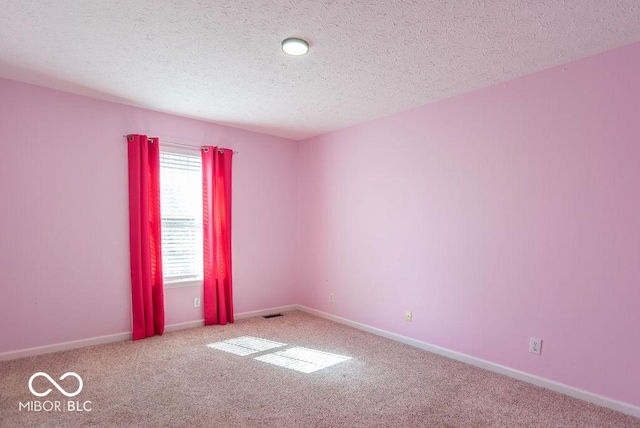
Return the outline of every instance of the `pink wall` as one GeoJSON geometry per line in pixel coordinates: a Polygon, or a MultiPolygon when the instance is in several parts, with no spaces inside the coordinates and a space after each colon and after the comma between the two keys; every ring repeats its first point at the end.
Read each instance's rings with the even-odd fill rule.
{"type": "MultiPolygon", "coordinates": [[[[204,142],[232,148],[241,152],[234,159],[234,283],[236,313],[295,303],[295,231],[290,226],[296,222],[296,143],[292,141],[98,100],[0,79],[0,352],[15,350],[130,331],[127,162],[126,145],[123,134],[135,132],[158,136],[162,139],[199,145],[204,142]]],[[[166,290],[167,325],[201,319],[201,309],[192,308],[193,297],[202,295],[201,287],[166,290]]]]}
{"type": "Polygon", "coordinates": [[[299,188],[301,276],[300,304],[636,405],[640,405],[640,89],[640,43],[577,62],[302,142],[299,148],[299,188]],[[543,355],[528,354],[529,336],[543,338],[543,355]],[[413,310],[413,323],[404,322],[404,310],[413,310]],[[328,293],[335,293],[335,304],[328,303],[328,293]]]}

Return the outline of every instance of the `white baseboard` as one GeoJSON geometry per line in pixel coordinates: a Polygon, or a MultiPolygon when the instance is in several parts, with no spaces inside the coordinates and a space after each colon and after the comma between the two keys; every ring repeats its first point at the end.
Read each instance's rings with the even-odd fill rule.
{"type": "Polygon", "coordinates": [[[242,319],[268,315],[291,311],[300,309],[300,305],[287,305],[289,306],[284,306],[255,311],[239,313],[234,315],[234,319],[238,320],[242,319]]]}
{"type": "MultiPolygon", "coordinates": [[[[239,313],[234,314],[234,320],[238,320],[260,316],[262,316],[284,312],[300,309],[298,305],[287,305],[289,306],[284,306],[247,312],[239,313]]],[[[165,332],[171,332],[184,329],[200,327],[204,326],[204,318],[198,320],[175,324],[165,326],[165,332]]]]}
{"type": "MultiPolygon", "coordinates": [[[[296,310],[300,310],[307,313],[336,322],[389,339],[412,346],[440,355],[545,388],[635,417],[640,418],[640,407],[619,401],[548,379],[514,369],[482,359],[434,345],[384,330],[373,327],[301,305],[284,306],[235,314],[236,320],[296,310]]],[[[8,360],[85,347],[121,341],[131,340],[131,332],[124,332],[115,334],[54,344],[0,353],[0,361],[8,360]]],[[[165,333],[189,328],[202,327],[204,319],[165,326],[165,333]]]]}
{"type": "Polygon", "coordinates": [[[204,326],[204,319],[195,320],[187,322],[165,325],[164,333],[172,332],[185,329],[201,327],[204,326]]]}
{"type": "Polygon", "coordinates": [[[551,380],[468,355],[404,336],[356,322],[337,316],[300,305],[297,305],[296,309],[367,332],[440,355],[510,377],[579,399],[632,416],[640,418],[640,407],[619,401],[551,380]]]}
{"type": "Polygon", "coordinates": [[[68,350],[120,341],[131,340],[131,332],[123,332],[114,334],[90,338],[47,345],[0,353],[0,361],[10,360],[20,358],[33,356],[50,353],[68,350]]]}
{"type": "MultiPolygon", "coordinates": [[[[125,332],[108,335],[78,340],[47,345],[0,353],[0,361],[3,361],[68,350],[120,341],[131,340],[131,332],[125,332]]],[[[298,309],[297,305],[285,306],[235,314],[235,320],[289,311],[298,309]]],[[[166,325],[164,333],[204,326],[204,319],[181,323],[166,325]]]]}

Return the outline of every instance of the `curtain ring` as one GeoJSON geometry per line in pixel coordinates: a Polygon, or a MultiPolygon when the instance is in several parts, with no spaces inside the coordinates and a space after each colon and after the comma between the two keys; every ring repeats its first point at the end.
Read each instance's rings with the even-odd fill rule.
{"type": "Polygon", "coordinates": [[[209,151],[208,147],[204,147],[200,148],[206,153],[209,151]]]}

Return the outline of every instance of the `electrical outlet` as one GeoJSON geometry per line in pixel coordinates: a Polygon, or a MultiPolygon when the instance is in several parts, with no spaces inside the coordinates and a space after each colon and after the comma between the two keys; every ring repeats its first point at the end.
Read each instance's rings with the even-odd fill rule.
{"type": "Polygon", "coordinates": [[[334,303],[334,295],[335,294],[331,293],[329,295],[329,301],[330,303],[334,303]]]}
{"type": "Polygon", "coordinates": [[[531,337],[530,339],[529,348],[529,352],[532,353],[540,355],[541,354],[541,350],[542,340],[540,339],[535,338],[531,337]]]}
{"type": "Polygon", "coordinates": [[[405,312],[405,321],[410,322],[412,321],[412,311],[409,310],[405,312]]]}
{"type": "Polygon", "coordinates": [[[193,307],[196,308],[200,307],[201,305],[201,299],[199,297],[195,297],[193,300],[193,307]]]}

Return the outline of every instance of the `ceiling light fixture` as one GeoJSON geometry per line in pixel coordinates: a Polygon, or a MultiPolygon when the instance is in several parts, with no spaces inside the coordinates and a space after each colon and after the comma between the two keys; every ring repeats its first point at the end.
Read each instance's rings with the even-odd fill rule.
{"type": "Polygon", "coordinates": [[[281,47],[284,52],[289,55],[296,56],[301,56],[306,54],[309,50],[309,44],[304,40],[297,38],[287,38],[282,42],[281,47]]]}

